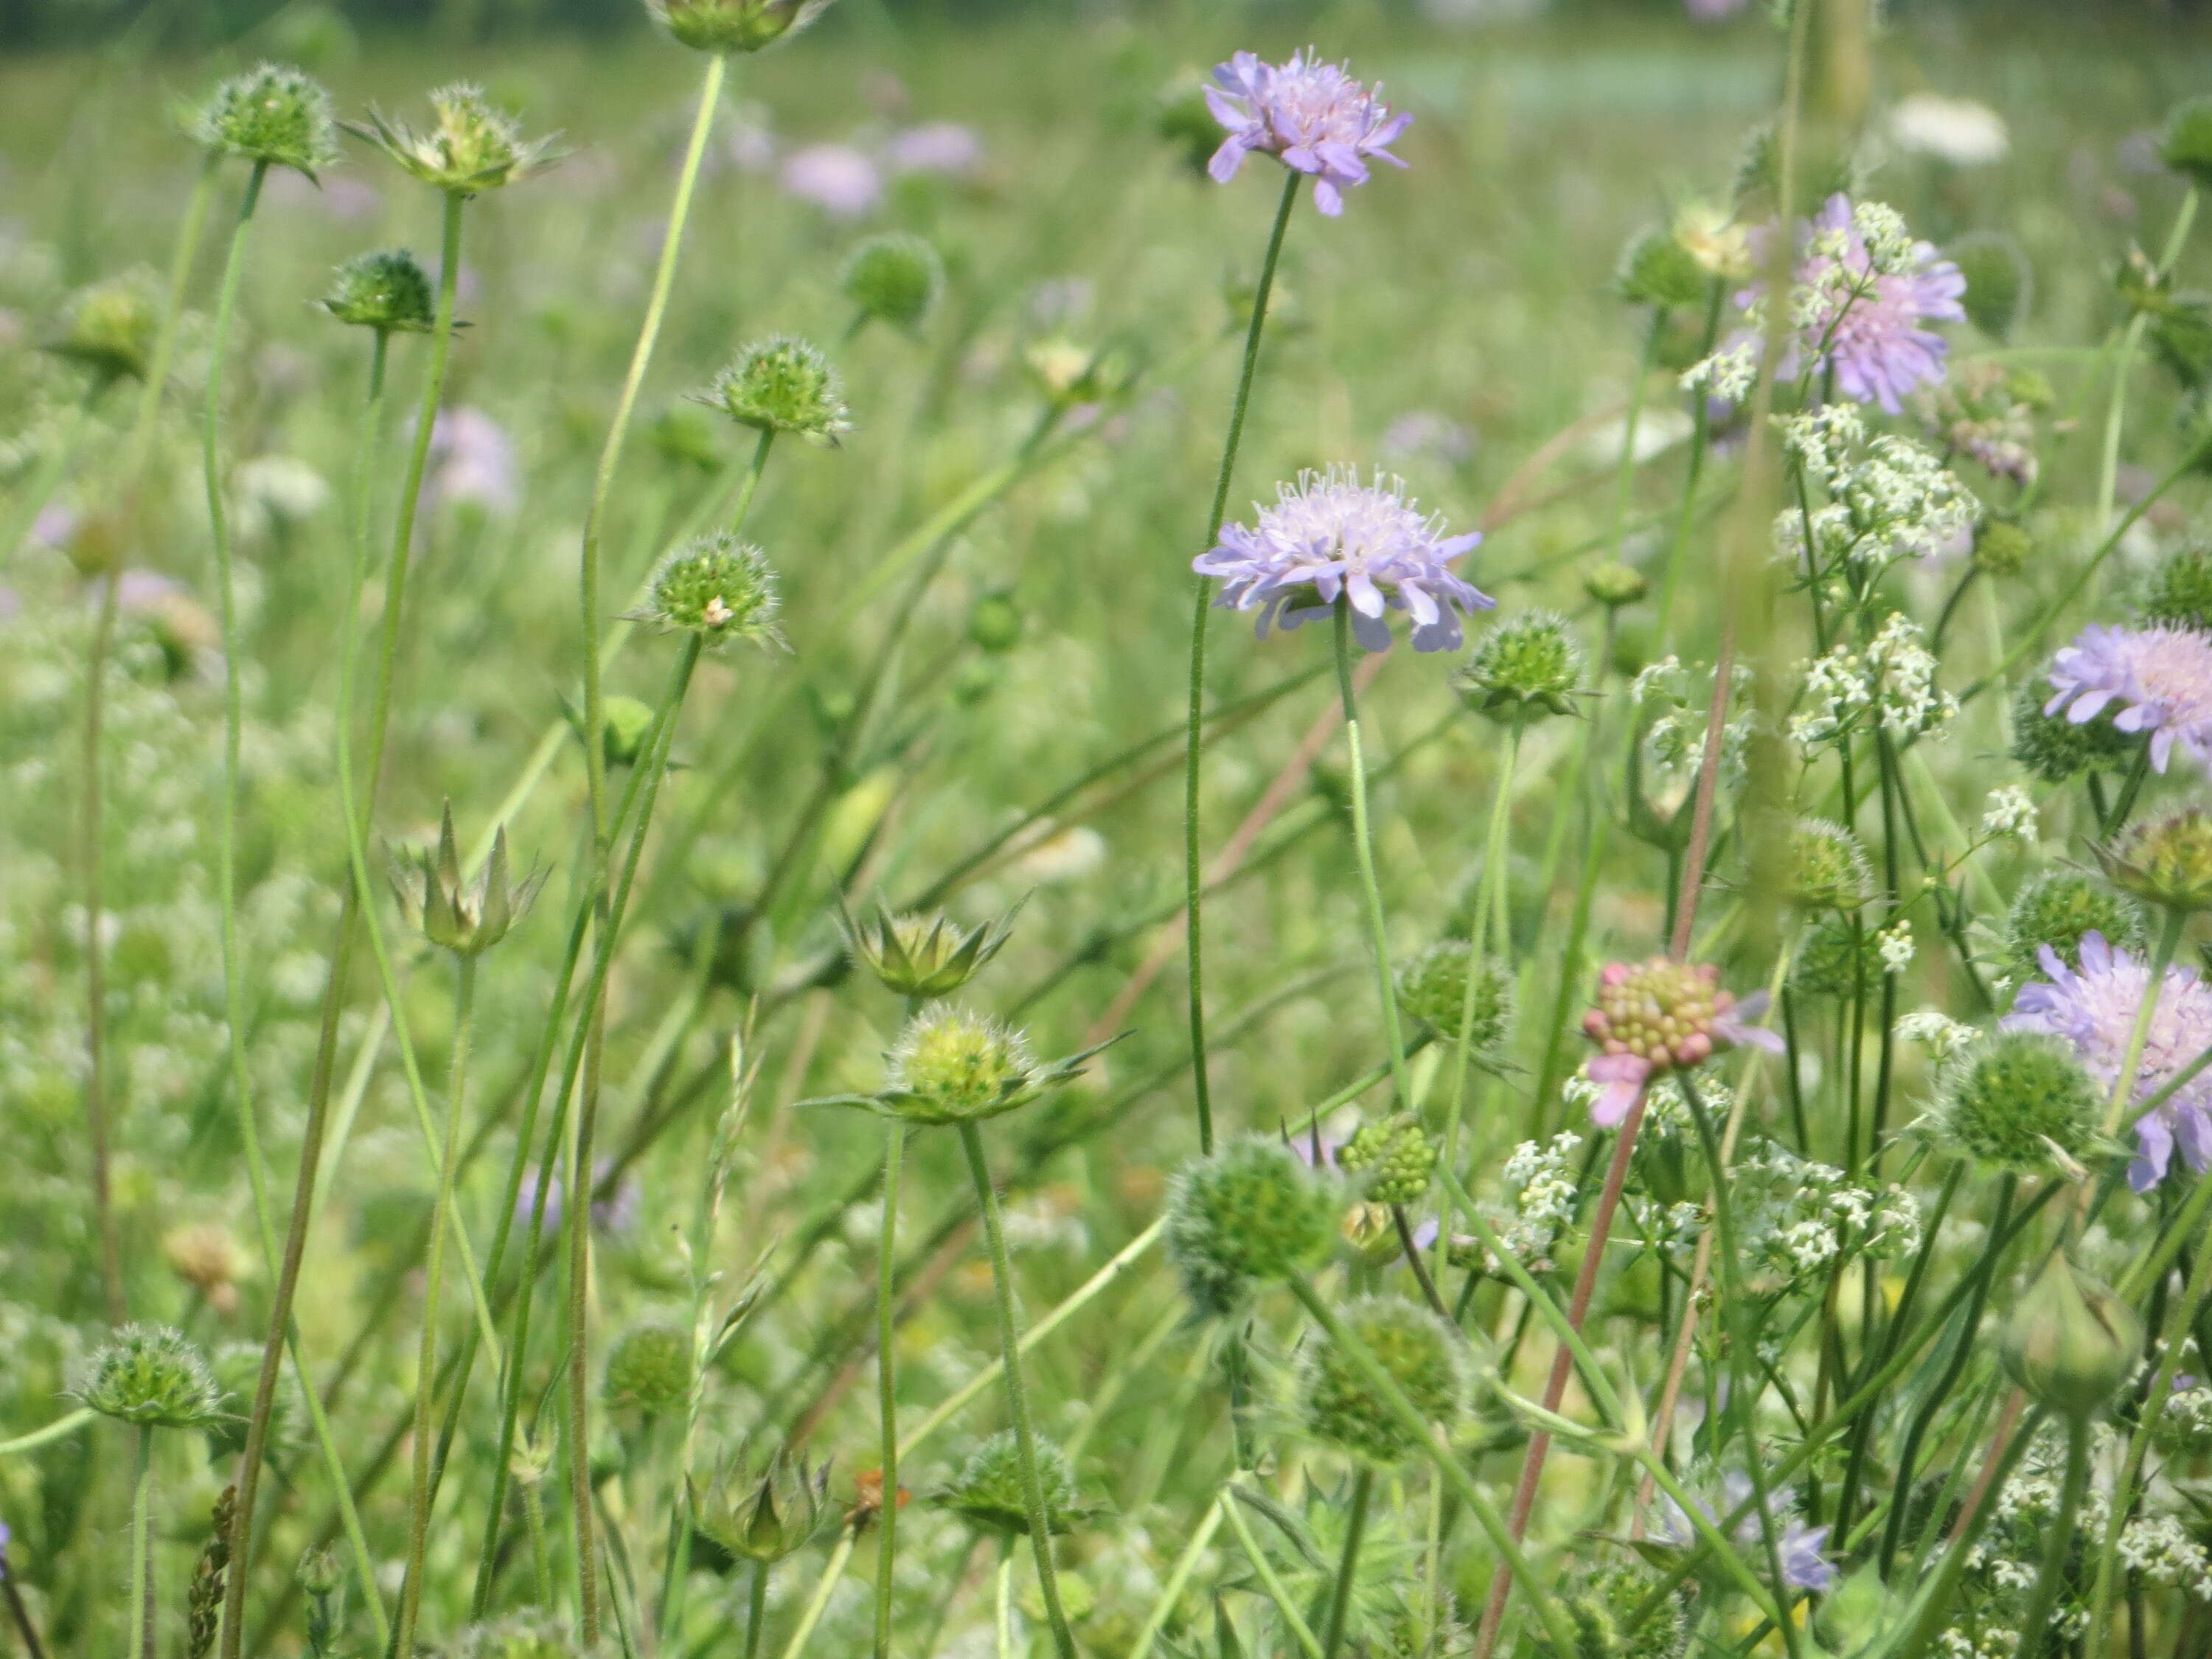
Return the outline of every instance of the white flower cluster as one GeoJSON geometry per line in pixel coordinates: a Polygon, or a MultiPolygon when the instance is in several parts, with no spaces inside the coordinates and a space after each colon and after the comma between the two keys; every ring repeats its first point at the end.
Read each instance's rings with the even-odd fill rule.
{"type": "Polygon", "coordinates": [[[1574,1217],[1578,1179],[1573,1156],[1583,1138],[1565,1131],[1545,1143],[1525,1141],[1517,1146],[1501,1170],[1502,1181],[1516,1195],[1512,1213],[1497,1217],[1501,1243],[1531,1273],[1551,1269],[1550,1251],[1574,1217]]]}
{"type": "Polygon", "coordinates": [[[1993,788],[1987,799],[1980,826],[1984,836],[1991,838],[2016,837],[2031,842],[2037,839],[2039,825],[2038,809],[2023,785],[2013,784],[1993,788]]]}
{"type": "Polygon", "coordinates": [[[1910,1253],[1917,1248],[1921,1232],[1919,1204],[1899,1185],[1877,1189],[1856,1185],[1834,1167],[1807,1160],[1776,1142],[1758,1140],[1735,1167],[1731,1194],[1740,1244],[1747,1265],[1763,1269],[1777,1285],[1786,1285],[1822,1271],[1850,1249],[1876,1260],[1910,1253]]]}
{"type": "Polygon", "coordinates": [[[1941,1632],[1936,1638],[1936,1648],[1942,1659],[2010,1659],[2020,1644],[2017,1631],[1998,1625],[1980,1625],[1972,1634],[1955,1627],[1941,1632]]]}
{"type": "Polygon", "coordinates": [[[1959,714],[1958,698],[1935,684],[1939,664],[1922,642],[1922,629],[1899,611],[1890,616],[1863,652],[1841,644],[1804,666],[1802,710],[1790,720],[1790,736],[1807,747],[1841,743],[1856,729],[1863,716],[1871,714],[1891,738],[1899,739],[1941,734],[1959,714]]]}
{"type": "Polygon", "coordinates": [[[1759,356],[1754,330],[1748,337],[1719,350],[1692,365],[1680,375],[1680,385],[1684,391],[1738,405],[1747,398],[1758,378],[1759,356]]]}
{"type": "Polygon", "coordinates": [[[2212,1451],[2212,1384],[2198,1376],[2179,1376],[2159,1415],[2155,1431],[2159,1444],[2185,1455],[2200,1455],[2212,1451]]]}
{"type": "MultiPolygon", "coordinates": [[[[1644,668],[1632,683],[1630,696],[1640,718],[1650,721],[1644,743],[1644,758],[1664,787],[1652,791],[1655,806],[1663,812],[1680,804],[1703,762],[1711,671],[1701,665],[1692,670],[1671,654],[1644,668]],[[1692,697],[1692,676],[1700,685],[1700,694],[1692,697]]],[[[1729,707],[1735,712],[1722,732],[1721,781],[1732,787],[1741,784],[1745,775],[1744,757],[1753,727],[1749,693],[1753,680],[1750,669],[1740,664],[1735,670],[1729,707]]]]}
{"type": "Polygon", "coordinates": [[[1931,451],[1911,439],[1892,434],[1869,439],[1856,406],[1839,403],[1810,412],[1779,418],[1784,452],[1806,486],[1807,500],[1821,499],[1825,505],[1793,507],[1777,516],[1775,532],[1779,556],[1816,578],[1845,569],[1869,577],[1898,559],[1931,557],[1954,547],[1972,532],[1983,514],[1980,501],[1931,451]]]}
{"type": "Polygon", "coordinates": [[[1898,1037],[1923,1045],[1934,1060],[1946,1059],[1979,1039],[1980,1034],[1974,1026],[1957,1021],[1936,1008],[1926,1007],[1905,1014],[1897,1020],[1893,1031],[1898,1037]]]}
{"type": "Polygon", "coordinates": [[[1875,935],[1875,943],[1885,973],[1901,974],[1909,968],[1915,954],[1915,943],[1910,920],[1901,917],[1889,927],[1881,930],[1875,935]]]}
{"type": "Polygon", "coordinates": [[[2192,1539],[2180,1521],[2172,1516],[2139,1516],[2124,1526],[2117,1546],[2120,1564],[2158,1584],[2181,1587],[2197,1601],[2212,1602],[2212,1561],[2203,1547],[2192,1539]]]}

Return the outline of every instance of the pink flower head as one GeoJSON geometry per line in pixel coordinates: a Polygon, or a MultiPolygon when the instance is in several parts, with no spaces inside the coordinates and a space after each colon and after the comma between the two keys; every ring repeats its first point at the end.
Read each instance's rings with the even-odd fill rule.
{"type": "Polygon", "coordinates": [[[1661,955],[1641,963],[1610,963],[1600,974],[1596,1005],[1583,1016],[1583,1030],[1601,1051],[1585,1066],[1587,1077],[1607,1086],[1591,1109],[1592,1121],[1601,1127],[1615,1127],[1623,1121],[1651,1078],[1670,1070],[1690,1068],[1734,1047],[1748,1044],[1778,1053],[1784,1046],[1780,1036],[1752,1023],[1765,1011],[1767,999],[1763,991],[1739,1001],[1718,985],[1718,969],[1710,964],[1685,965],[1661,955]]]}
{"type": "Polygon", "coordinates": [[[883,196],[882,179],[877,166],[866,153],[849,144],[818,143],[799,149],[784,160],[781,181],[786,192],[812,204],[836,219],[861,218],[876,209],[883,196]]]}
{"type": "Polygon", "coordinates": [[[1272,154],[1294,171],[1316,177],[1315,203],[1324,216],[1335,216],[1343,210],[1341,191],[1367,182],[1369,156],[1406,166],[1386,149],[1411,124],[1410,113],[1391,113],[1366,86],[1351,77],[1341,66],[1319,62],[1310,51],[1297,52],[1284,64],[1270,65],[1245,51],[1214,70],[1214,84],[1205,88],[1209,108],[1229,134],[1208,163],[1211,178],[1224,185],[1236,175],[1246,154],[1272,154]]]}
{"type": "Polygon", "coordinates": [[[2124,732],[2150,732],[2150,764],[2163,774],[2177,739],[2202,763],[2212,764],[2212,638],[2192,629],[2161,624],[2137,630],[2091,624],[2072,643],[2057,653],[2048,677],[2055,692],[2044,710],[2048,716],[2065,708],[2072,723],[2087,723],[2114,702],[2124,706],[2112,724],[2124,732]]]}
{"type": "Polygon", "coordinates": [[[908,127],[895,134],[884,145],[884,160],[895,173],[930,173],[967,178],[981,170],[985,159],[982,142],[973,129],[952,121],[937,121],[908,127]]]}

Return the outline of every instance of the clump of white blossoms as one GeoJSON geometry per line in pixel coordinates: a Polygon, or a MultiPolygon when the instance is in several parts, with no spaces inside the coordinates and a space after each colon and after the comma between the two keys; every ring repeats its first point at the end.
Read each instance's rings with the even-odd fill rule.
{"type": "Polygon", "coordinates": [[[1875,935],[1876,946],[1885,972],[1893,975],[1905,972],[1913,960],[1916,946],[1910,920],[1901,918],[1875,935]]]}
{"type": "Polygon", "coordinates": [[[1784,456],[1807,486],[1807,499],[1825,504],[1789,507],[1777,517],[1775,532],[1778,556],[1818,581],[1843,574],[1862,588],[1887,566],[1902,559],[1931,558],[1961,545],[1982,517],[1982,503],[1930,449],[1909,438],[1891,433],[1869,439],[1860,410],[1853,404],[1836,402],[1812,411],[1778,418],[1784,456]]]}
{"type": "MultiPolygon", "coordinates": [[[[1529,1271],[1540,1273],[1552,1269],[1551,1253],[1574,1218],[1577,1189],[1575,1152],[1583,1144],[1581,1136],[1565,1131],[1547,1142],[1524,1141],[1516,1147],[1500,1171],[1504,1185],[1516,1194],[1510,1212],[1493,1210],[1492,1218],[1505,1248],[1529,1271]]],[[[1577,1086],[1595,1093],[1593,1086],[1574,1079],[1565,1087],[1571,1107],[1577,1086]]],[[[1486,1260],[1486,1265],[1494,1270],[1498,1264],[1486,1260]]]]}
{"type": "Polygon", "coordinates": [[[1893,1029],[1898,1037],[1923,1046],[1933,1060],[1946,1060],[1978,1040],[1981,1033],[1974,1027],[1959,1021],[1935,1007],[1923,1007],[1899,1017],[1893,1029]]]}
{"type": "Polygon", "coordinates": [[[1980,826],[1984,836],[1991,839],[2015,837],[2032,842],[2038,838],[2039,821],[2038,809],[2023,785],[2014,784],[1998,787],[1989,793],[1980,826]]]}
{"type": "MultiPolygon", "coordinates": [[[[1922,1216],[1917,1200],[1899,1185],[1876,1188],[1852,1182],[1840,1169],[1808,1160],[1778,1143],[1755,1139],[1732,1170],[1731,1201],[1736,1215],[1737,1244],[1744,1263],[1771,1291],[1824,1271],[1849,1250],[1875,1260],[1909,1255],[1919,1247],[1922,1216]]],[[[1694,1245],[1695,1231],[1685,1217],[1669,1213],[1670,1246],[1694,1245]]]]}
{"type": "Polygon", "coordinates": [[[1893,612],[1863,651],[1841,643],[1806,666],[1801,712],[1792,719],[1789,731],[1795,740],[1808,748],[1843,744],[1871,720],[1893,740],[1940,735],[1959,714],[1959,700],[1935,683],[1939,663],[1923,645],[1921,627],[1901,612],[1893,612]]]}
{"type": "MultiPolygon", "coordinates": [[[[1710,702],[1711,668],[1700,664],[1690,668],[1671,654],[1645,666],[1631,684],[1630,697],[1639,721],[1648,723],[1638,757],[1656,777],[1658,787],[1652,791],[1654,806],[1665,813],[1686,798],[1702,761],[1710,702]]],[[[1724,787],[1740,786],[1745,775],[1745,754],[1753,728],[1751,690],[1753,678],[1748,667],[1739,664],[1734,671],[1730,707],[1738,712],[1723,729],[1719,774],[1724,787]]]]}

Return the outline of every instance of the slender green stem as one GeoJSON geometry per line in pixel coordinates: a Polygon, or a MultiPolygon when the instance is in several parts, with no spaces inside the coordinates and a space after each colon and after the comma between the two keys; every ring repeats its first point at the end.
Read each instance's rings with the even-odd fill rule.
{"type": "Polygon", "coordinates": [[[2166,910],[2161,932],[2152,958],[2145,988],[2107,1107],[2102,1131],[2108,1139],[2117,1134],[2128,1104],[2134,1096],[2147,1041],[2161,996],[2168,969],[2173,961],[2187,918],[2187,913],[2176,906],[2166,910]]]}
{"type": "Polygon", "coordinates": [[[1148,1659],[1206,1549],[1222,1521],[1223,1510],[1218,1494],[1216,1501],[1209,1504],[1200,1522],[1179,1554],[1136,1638],[1128,1650],[1127,1659],[1148,1659]]]}
{"type": "Polygon", "coordinates": [[[1323,1659],[1322,1646],[1298,1611],[1291,1597],[1242,1515],[1234,1486],[1224,1490],[1218,1500],[1227,1522],[1267,1593],[1308,1659],[1323,1659]]]}
{"type": "MultiPolygon", "coordinates": [[[[2047,1626],[2063,1578],[2089,1472],[2089,1419],[2078,1413],[2067,1419],[2067,1460],[2057,1508],[2047,1528],[2044,1555],[2027,1610],[2021,1620],[2014,1659],[2034,1659],[2051,1637],[2047,1626]]],[[[2124,1488],[2113,1503],[2115,1527],[2126,1510],[2124,1488]]],[[[2102,1648],[2093,1645],[2086,1652],[2102,1652],[2102,1648]]]]}
{"type": "MultiPolygon", "coordinates": [[[[2139,312],[2130,319],[2115,353],[2111,388],[2101,436],[2094,523],[2100,532],[2110,526],[2116,494],[2118,462],[2130,371],[2148,324],[2148,313],[2139,312]]],[[[2197,191],[2193,184],[2187,190],[2171,230],[2158,269],[2160,275],[2169,272],[2185,244],[2197,209],[2197,191]]]]}
{"type": "MultiPolygon", "coordinates": [[[[1488,908],[1504,884],[1492,878],[1505,855],[1522,727],[1517,721],[1510,727],[1504,769],[1495,787],[1486,837],[1483,878],[1468,938],[1468,951],[1454,1063],[1454,1074],[1446,1120],[1443,1168],[1455,1173],[1459,1167],[1460,1139],[1480,994],[1486,976],[1485,934],[1488,908]]],[[[1448,1238],[1440,1231],[1436,1251],[1440,1272],[1448,1247],[1448,1238]]]]}
{"type": "MultiPolygon", "coordinates": [[[[1701,397],[1693,398],[1693,422],[1681,507],[1668,556],[1656,615],[1655,636],[1662,651],[1672,643],[1671,624],[1679,582],[1694,526],[1699,480],[1710,448],[1710,399],[1701,397]]],[[[1699,357],[1710,356],[1717,340],[1729,283],[1717,278],[1712,283],[1699,357]]]]}
{"type": "Polygon", "coordinates": [[[754,1562],[749,1582],[746,1625],[742,1659],[756,1659],[759,1649],[761,1634],[765,1620],[770,1564],[764,1559],[754,1562]]]}
{"type": "Polygon", "coordinates": [[[396,1638],[398,1659],[411,1659],[429,1522],[433,1403],[437,1377],[437,1323],[441,1297],[447,1231],[446,1216],[453,1199],[459,1159],[460,1127],[465,1110],[477,967],[473,954],[457,955],[453,1049],[449,1073],[447,1112],[437,1200],[432,1212],[416,1374],[408,1544],[396,1638]]]}
{"type": "MultiPolygon", "coordinates": [[[[1363,1463],[1355,1474],[1351,1498],[1351,1507],[1322,1640],[1322,1659],[1334,1659],[1341,1646],[1353,1594],[1358,1563],[1364,1533],[1374,1480],[1373,1468],[1363,1463]]],[[[1224,1497],[1223,1503],[1234,1501],[1224,1497]]]]}
{"type": "Polygon", "coordinates": [[[34,1450],[66,1437],[88,1425],[96,1415],[90,1407],[78,1407],[41,1428],[0,1443],[0,1457],[21,1454],[34,1450]]]}
{"type": "Polygon", "coordinates": [[[898,1446],[896,1367],[896,1298],[895,1294],[896,1211],[906,1125],[894,1118],[886,1125],[884,1179],[877,1269],[878,1364],[880,1463],[882,1498],[875,1584],[874,1650],[878,1659],[888,1659],[891,1648],[892,1595],[898,1510],[898,1446]]]}
{"type": "MultiPolygon", "coordinates": [[[[1409,1109],[1413,1099],[1407,1074],[1397,1002],[1391,969],[1386,923],[1374,860],[1362,738],[1351,663],[1351,611],[1348,596],[1339,595],[1334,608],[1333,647],[1347,745],[1350,797],[1355,851],[1365,908],[1387,1052],[1391,1061],[1394,1092],[1399,1110],[1409,1109]]],[[[1480,935],[1467,968],[1470,988],[1479,978],[1480,935]]]]}
{"type": "MultiPolygon", "coordinates": [[[[1185,936],[1193,1085],[1201,1153],[1212,1151],[1213,1130],[1206,1036],[1203,971],[1200,755],[1204,718],[1206,624],[1212,599],[1212,580],[1200,575],[1195,584],[1189,658],[1188,704],[1185,747],[1185,936]]],[[[1280,252],[1302,175],[1288,169],[1253,298],[1238,383],[1232,403],[1205,541],[1211,547],[1222,525],[1255,374],[1262,333],[1280,252]]]]}
{"type": "Polygon", "coordinates": [[[842,1532],[815,1593],[807,1604],[793,1634],[783,1650],[783,1659],[799,1659],[820,1620],[830,1595],[850,1559],[858,1534],[849,1526],[842,1532]]]}
{"type": "Polygon", "coordinates": [[[132,1659],[155,1659],[155,1588],[152,1581],[150,1516],[152,1428],[143,1425],[137,1428],[130,1547],[131,1567],[129,1611],[132,1632],[130,1652],[132,1659]]]}
{"type": "Polygon", "coordinates": [[[1030,1532],[1044,1605],[1059,1659],[1074,1659],[1075,1648],[1061,1603],[1052,1555],[1050,1519],[1038,1470],[1034,1435],[1020,1363],[1021,1335],[996,1190],[990,1178],[979,1128],[970,1121],[958,1125],[963,1147],[975,1189],[995,1291],[1009,1418],[1014,1432],[1030,1532]]]}

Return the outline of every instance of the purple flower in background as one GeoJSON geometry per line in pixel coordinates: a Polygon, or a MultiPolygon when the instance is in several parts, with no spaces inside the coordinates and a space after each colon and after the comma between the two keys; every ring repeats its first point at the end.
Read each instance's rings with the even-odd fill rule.
{"type": "Polygon", "coordinates": [[[1378,453],[1391,460],[1433,459],[1455,466],[1471,459],[1474,446],[1474,435],[1464,427],[1433,411],[1418,410],[1401,415],[1386,428],[1378,445],[1378,453]]]}
{"type": "Polygon", "coordinates": [[[818,143],[795,151],[784,161],[781,174],[783,189],[789,194],[809,202],[836,218],[859,218],[876,210],[883,195],[882,178],[875,162],[862,150],[844,143],[818,143]]]}
{"type": "MultiPolygon", "coordinates": [[[[1836,1568],[1823,1554],[1829,1534],[1827,1526],[1807,1527],[1778,1500],[1771,1510],[1780,1534],[1775,1540],[1784,1583],[1790,1589],[1816,1592],[1827,1589],[1836,1578],[1836,1568]]],[[[1696,1541],[1695,1528],[1680,1505],[1669,1497],[1662,1495],[1661,1528],[1670,1544],[1686,1549],[1696,1541]]],[[[1760,1559],[1764,1554],[1765,1535],[1755,1506],[1735,1527],[1732,1535],[1738,1547],[1760,1559]]],[[[1754,1490],[1747,1475],[1732,1469],[1723,1477],[1722,1503],[1730,1514],[1752,1500],[1754,1490]]],[[[1698,1507],[1708,1520],[1719,1522],[1711,1505],[1700,1500],[1698,1507]]]]}
{"type": "Polygon", "coordinates": [[[895,134],[884,147],[884,161],[894,173],[933,173],[956,177],[969,177],[981,169],[985,157],[981,137],[971,129],[957,122],[939,121],[914,125],[895,134]]]}
{"type": "MultiPolygon", "coordinates": [[[[593,1202],[591,1212],[593,1226],[603,1232],[619,1233],[626,1231],[635,1223],[641,1200],[641,1188],[635,1176],[627,1175],[617,1182],[613,1193],[593,1202]]],[[[514,1218],[517,1224],[527,1226],[537,1202],[540,1170],[534,1163],[527,1167],[517,1196],[514,1218]]],[[[548,1234],[557,1230],[563,1214],[564,1190],[562,1177],[557,1173],[551,1176],[546,1195],[544,1227],[548,1234]]],[[[594,1186],[603,1185],[614,1167],[611,1159],[594,1159],[594,1186]]]]}
{"type": "Polygon", "coordinates": [[[1745,9],[1750,0],[1686,0],[1686,9],[1689,16],[1697,21],[1707,22],[1723,21],[1745,9]]]}
{"type": "Polygon", "coordinates": [[[60,503],[49,503],[35,516],[27,536],[33,544],[52,550],[64,549],[74,537],[81,521],[79,514],[71,507],[60,503]]]}
{"type": "Polygon", "coordinates": [[[1210,109],[1229,135],[1212,158],[1208,170],[1214,181],[1225,184],[1237,174],[1246,155],[1255,152],[1274,155],[1292,170],[1316,177],[1315,204],[1326,216],[1342,213],[1342,189],[1367,182],[1369,156],[1406,166],[1386,149],[1412,122],[1410,113],[1392,114],[1365,86],[1350,77],[1340,66],[1320,62],[1306,52],[1297,52],[1282,65],[1269,65],[1247,51],[1217,67],[1206,94],[1210,109]]]}
{"type": "Polygon", "coordinates": [[[2138,630],[2093,624],[2055,655],[2048,677],[2055,692],[2043,712],[2052,715],[2065,708],[2073,724],[2086,723],[2115,702],[2124,706],[2112,722],[2122,732],[2151,732],[2149,759],[2155,770],[2164,773],[2177,740],[2201,763],[2212,764],[2212,638],[2191,629],[2161,624],[2138,630]]]}
{"type": "Polygon", "coordinates": [[[1273,624],[1290,629],[1328,615],[1340,594],[1349,599],[1352,631],[1364,649],[1381,653],[1390,647],[1388,611],[1405,611],[1413,621],[1413,641],[1417,651],[1456,650],[1463,641],[1460,616],[1492,608],[1496,602],[1448,569],[1449,563],[1481,542],[1480,532],[1446,538],[1440,518],[1422,514],[1406,496],[1401,481],[1378,474],[1367,484],[1347,469],[1303,472],[1294,484],[1279,484],[1277,503],[1260,509],[1255,526],[1225,526],[1215,547],[1193,562],[1196,573],[1224,580],[1220,607],[1258,611],[1257,632],[1263,639],[1273,624]]]}
{"type": "Polygon", "coordinates": [[[433,471],[427,491],[433,504],[465,501],[501,514],[514,510],[518,499],[518,475],[513,443],[500,424],[479,409],[465,406],[441,411],[435,418],[430,447],[433,471]]]}
{"type": "MultiPolygon", "coordinates": [[[[2078,973],[2046,945],[2039,953],[2045,980],[2022,987],[2003,1028],[2050,1033],[2069,1042],[2089,1075],[2107,1091],[2116,1086],[2149,979],[2148,965],[2093,931],[2081,936],[2078,973]]],[[[2134,1094],[2138,1101],[2155,1092],[2212,1042],[2212,991],[2191,968],[2169,967],[2147,1034],[2134,1094]]],[[[2135,1124],[2139,1152],[2128,1171],[2130,1187],[2145,1193],[2166,1176],[2177,1146],[2190,1170],[2201,1173],[2212,1164],[2212,1071],[2195,1079],[2135,1124]]]]}

